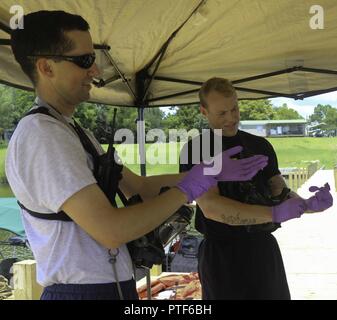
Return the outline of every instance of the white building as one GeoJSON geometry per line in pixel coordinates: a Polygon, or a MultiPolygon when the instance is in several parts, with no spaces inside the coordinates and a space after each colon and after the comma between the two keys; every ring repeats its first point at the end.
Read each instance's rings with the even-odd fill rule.
{"type": "Polygon", "coordinates": [[[297,136],[305,136],[307,135],[306,131],[306,127],[307,121],[303,119],[299,119],[295,120],[251,120],[241,121],[239,128],[243,131],[245,131],[255,135],[266,137],[274,137],[297,136]]]}

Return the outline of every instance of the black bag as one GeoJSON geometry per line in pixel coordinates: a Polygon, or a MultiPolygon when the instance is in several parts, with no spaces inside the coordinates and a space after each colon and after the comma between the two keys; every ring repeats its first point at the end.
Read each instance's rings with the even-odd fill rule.
{"type": "MultiPolygon", "coordinates": [[[[190,222],[193,215],[193,209],[187,206],[183,205],[170,217],[163,223],[152,231],[141,237],[126,244],[133,262],[136,268],[150,268],[155,264],[162,264],[165,260],[165,252],[164,247],[174,239],[179,234],[183,231],[190,222]]],[[[142,202],[141,198],[138,194],[127,200],[127,206],[142,202]]],[[[168,187],[162,188],[160,193],[167,191],[168,187]]]]}

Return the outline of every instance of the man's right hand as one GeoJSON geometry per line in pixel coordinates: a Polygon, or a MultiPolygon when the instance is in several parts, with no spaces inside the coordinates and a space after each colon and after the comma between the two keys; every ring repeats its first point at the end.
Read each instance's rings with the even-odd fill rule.
{"type": "Polygon", "coordinates": [[[199,197],[206,192],[212,187],[216,186],[218,181],[241,181],[250,180],[256,173],[267,165],[268,161],[268,157],[261,155],[256,155],[249,158],[236,160],[229,158],[242,150],[242,146],[236,146],[221,153],[214,157],[214,163],[221,161],[221,171],[215,166],[211,167],[203,163],[195,165],[177,185],[178,188],[187,195],[189,203],[191,202],[199,197]]]}
{"type": "Polygon", "coordinates": [[[240,146],[236,146],[225,151],[218,155],[214,159],[214,164],[217,161],[221,161],[222,167],[220,172],[216,176],[217,181],[246,181],[251,179],[262,169],[268,164],[268,157],[263,155],[255,155],[248,158],[235,160],[230,157],[241,152],[243,148],[240,146]]]}
{"type": "Polygon", "coordinates": [[[287,200],[278,205],[272,207],[272,218],[273,222],[280,223],[294,218],[298,218],[307,210],[307,206],[305,200],[301,198],[291,198],[287,200]]]}

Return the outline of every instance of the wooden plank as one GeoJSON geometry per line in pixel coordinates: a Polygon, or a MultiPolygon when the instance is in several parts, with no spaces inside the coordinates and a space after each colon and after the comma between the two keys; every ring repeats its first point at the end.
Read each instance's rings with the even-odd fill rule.
{"type": "Polygon", "coordinates": [[[299,169],[299,187],[301,187],[303,185],[304,181],[303,172],[303,168],[299,168],[298,171],[299,169]]]}
{"type": "Polygon", "coordinates": [[[36,281],[36,260],[25,260],[16,263],[13,265],[14,279],[14,300],[39,300],[42,293],[43,287],[39,285],[36,281]]]}
{"type": "Polygon", "coordinates": [[[288,187],[292,190],[294,190],[294,177],[293,173],[290,172],[288,176],[289,177],[288,180],[288,187]]]}
{"type": "Polygon", "coordinates": [[[298,174],[298,170],[297,170],[293,172],[294,176],[293,187],[295,189],[292,189],[296,192],[297,192],[298,186],[298,180],[299,176],[298,174]]]}
{"type": "Polygon", "coordinates": [[[308,172],[308,168],[306,168],[308,167],[304,168],[304,173],[305,181],[304,179],[305,183],[307,181],[309,177],[308,172]]]}

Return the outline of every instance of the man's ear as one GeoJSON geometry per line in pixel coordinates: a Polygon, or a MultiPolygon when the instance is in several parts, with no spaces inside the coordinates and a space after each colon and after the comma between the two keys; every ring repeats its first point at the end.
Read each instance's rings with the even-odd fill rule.
{"type": "Polygon", "coordinates": [[[48,59],[44,58],[41,58],[37,60],[36,65],[38,73],[39,73],[44,76],[48,77],[52,77],[54,73],[53,71],[53,67],[48,59]]]}
{"type": "Polygon", "coordinates": [[[206,118],[207,114],[207,110],[204,106],[200,104],[200,110],[201,114],[205,116],[206,118]]]}

